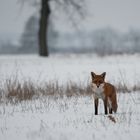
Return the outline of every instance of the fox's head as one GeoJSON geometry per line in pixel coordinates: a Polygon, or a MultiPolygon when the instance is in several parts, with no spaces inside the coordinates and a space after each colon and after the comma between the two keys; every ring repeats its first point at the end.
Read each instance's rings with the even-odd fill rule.
{"type": "Polygon", "coordinates": [[[104,85],[106,72],[104,72],[100,75],[97,75],[93,72],[91,72],[92,81],[92,85],[93,84],[98,88],[100,88],[100,86],[104,85]]]}

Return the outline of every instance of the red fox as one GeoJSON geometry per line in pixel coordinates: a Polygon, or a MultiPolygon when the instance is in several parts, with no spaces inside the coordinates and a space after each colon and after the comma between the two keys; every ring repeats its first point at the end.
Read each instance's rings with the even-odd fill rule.
{"type": "Polygon", "coordinates": [[[94,93],[93,95],[94,99],[95,111],[95,115],[98,115],[98,99],[101,98],[103,100],[104,104],[104,105],[105,114],[108,114],[108,107],[109,109],[109,113],[112,114],[112,111],[116,113],[118,105],[117,104],[116,90],[114,86],[112,84],[105,82],[105,80],[106,72],[102,73],[101,75],[97,75],[93,72],[91,72],[92,82],[92,89],[94,93]]]}

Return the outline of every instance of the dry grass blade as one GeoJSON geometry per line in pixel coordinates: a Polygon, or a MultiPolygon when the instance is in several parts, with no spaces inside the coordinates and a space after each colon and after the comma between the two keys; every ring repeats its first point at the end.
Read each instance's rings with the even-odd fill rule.
{"type": "MultiPolygon", "coordinates": [[[[10,79],[5,81],[0,87],[0,102],[2,102],[2,98],[6,98],[9,101],[15,103],[20,102],[24,100],[30,100],[44,96],[59,97],[63,98],[65,96],[69,97],[76,96],[89,96],[92,94],[92,90],[90,85],[88,81],[87,84],[83,83],[78,83],[71,81],[68,82],[63,85],[60,85],[58,81],[51,82],[47,82],[42,84],[41,83],[37,85],[37,83],[33,83],[31,80],[19,82],[16,77],[14,80],[12,80],[10,79]]],[[[116,86],[118,94],[120,92],[127,93],[133,91],[140,90],[139,86],[138,85],[134,85],[131,90],[129,89],[128,91],[128,88],[126,84],[118,84],[120,85],[116,86]]]]}

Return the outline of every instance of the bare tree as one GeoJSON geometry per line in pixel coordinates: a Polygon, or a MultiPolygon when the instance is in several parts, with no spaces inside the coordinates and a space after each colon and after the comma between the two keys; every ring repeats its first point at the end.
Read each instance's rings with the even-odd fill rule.
{"type": "Polygon", "coordinates": [[[47,36],[48,24],[49,20],[49,16],[51,11],[50,12],[49,0],[41,0],[41,7],[40,14],[39,29],[38,37],[39,41],[39,52],[40,56],[48,56],[49,54],[48,48],[48,44],[46,40],[47,36]]]}
{"type": "MultiPolygon", "coordinates": [[[[32,3],[33,4],[37,4],[39,3],[41,7],[40,8],[40,12],[39,29],[38,34],[39,50],[39,55],[42,56],[49,56],[48,41],[46,40],[48,31],[49,23],[49,19],[51,12],[51,8],[50,3],[52,2],[56,5],[64,10],[66,14],[68,14],[69,19],[73,21],[75,20],[75,15],[77,15],[81,17],[85,16],[84,15],[85,9],[84,11],[85,5],[84,0],[33,0],[27,1],[29,0],[24,0],[24,2],[28,2],[32,3]],[[71,11],[73,12],[70,12],[71,11]]],[[[58,10],[57,8],[54,10],[58,10]]],[[[75,23],[74,21],[73,23],[75,23]]],[[[21,1],[23,2],[22,0],[21,1]]]]}

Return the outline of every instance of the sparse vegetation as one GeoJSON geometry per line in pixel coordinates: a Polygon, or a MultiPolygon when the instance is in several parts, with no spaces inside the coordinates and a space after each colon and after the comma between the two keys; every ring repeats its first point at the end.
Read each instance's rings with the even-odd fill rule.
{"type": "Polygon", "coordinates": [[[130,58],[128,63],[128,57],[112,57],[97,58],[90,56],[83,57],[67,56],[63,57],[59,56],[51,57],[48,59],[32,57],[21,57],[17,56],[13,58],[9,57],[1,57],[0,86],[0,138],[7,140],[11,139],[30,140],[37,140],[50,139],[54,140],[59,139],[75,139],[73,140],[82,139],[94,140],[101,139],[110,139],[112,135],[116,139],[126,139],[126,137],[130,137],[132,139],[139,137],[140,121],[140,114],[139,110],[140,106],[140,96],[139,92],[140,88],[139,75],[139,65],[136,64],[139,59],[139,55],[130,58]],[[117,87],[117,93],[118,109],[116,114],[108,115],[104,115],[103,101],[99,100],[99,115],[95,116],[94,113],[94,103],[91,97],[92,92],[90,84],[91,80],[89,71],[95,69],[100,74],[104,69],[107,73],[107,77],[106,81],[111,83],[117,87]]]}
{"type": "MultiPolygon", "coordinates": [[[[36,99],[43,96],[53,96],[63,98],[64,96],[68,97],[77,96],[88,96],[92,94],[92,91],[89,80],[86,85],[81,83],[79,84],[75,82],[71,81],[70,81],[63,85],[58,82],[59,81],[51,82],[47,82],[38,84],[34,83],[30,80],[22,82],[21,82],[16,78],[13,80],[9,79],[4,82],[0,87],[0,99],[2,103],[3,98],[5,98],[12,103],[15,103],[20,102],[24,100],[29,100],[36,99]]],[[[118,94],[119,93],[128,93],[134,91],[139,91],[140,89],[139,84],[133,86],[131,89],[123,82],[124,83],[120,83],[116,86],[118,94]]]]}

